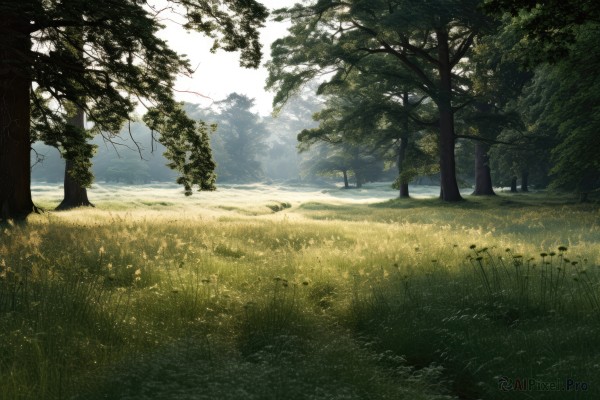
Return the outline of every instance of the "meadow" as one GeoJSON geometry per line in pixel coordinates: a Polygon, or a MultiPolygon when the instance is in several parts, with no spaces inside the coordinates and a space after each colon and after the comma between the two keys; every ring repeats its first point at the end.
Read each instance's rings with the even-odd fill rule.
{"type": "MultiPolygon", "coordinates": [[[[214,193],[199,193],[189,198],[173,194],[172,188],[121,188],[97,186],[89,195],[96,208],[34,215],[23,225],[5,224],[0,229],[0,399],[544,399],[599,399],[600,395],[600,203],[577,204],[571,197],[540,193],[465,199],[461,204],[444,204],[434,198],[392,199],[394,192],[381,186],[355,191],[307,188],[287,190],[260,185],[233,187],[214,193]]],[[[60,202],[60,189],[41,185],[34,188],[35,201],[49,210],[60,202]]]]}

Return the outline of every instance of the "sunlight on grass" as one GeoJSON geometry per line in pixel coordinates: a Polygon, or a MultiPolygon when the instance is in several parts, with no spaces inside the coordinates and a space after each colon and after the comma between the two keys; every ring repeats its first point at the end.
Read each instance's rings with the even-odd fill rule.
{"type": "MultiPolygon", "coordinates": [[[[453,398],[504,398],[497,382],[502,376],[552,380],[573,378],[589,385],[587,395],[598,394],[600,305],[600,212],[594,205],[579,205],[538,195],[520,198],[472,199],[458,205],[444,205],[433,199],[369,203],[305,201],[275,197],[270,193],[250,204],[180,200],[138,195],[129,206],[123,193],[93,208],[32,216],[27,225],[3,226],[0,241],[0,397],[5,399],[72,398],[192,398],[271,399],[453,398]]],[[[514,392],[512,398],[563,398],[560,392],[514,392]]]]}

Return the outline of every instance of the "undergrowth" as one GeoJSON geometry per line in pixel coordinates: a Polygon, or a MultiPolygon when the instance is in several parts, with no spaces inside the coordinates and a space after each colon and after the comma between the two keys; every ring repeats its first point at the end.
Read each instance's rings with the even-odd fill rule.
{"type": "Polygon", "coordinates": [[[599,395],[600,321],[600,215],[597,209],[567,204],[512,204],[503,208],[501,198],[494,208],[478,201],[460,206],[438,207],[411,199],[409,207],[396,204],[337,206],[313,204],[254,216],[235,210],[226,218],[202,218],[202,210],[187,214],[150,209],[146,212],[82,210],[33,216],[26,225],[5,225],[0,230],[0,399],[174,398],[289,399],[595,398],[599,395]],[[578,390],[552,391],[540,386],[520,391],[523,380],[579,384],[578,390]]]}

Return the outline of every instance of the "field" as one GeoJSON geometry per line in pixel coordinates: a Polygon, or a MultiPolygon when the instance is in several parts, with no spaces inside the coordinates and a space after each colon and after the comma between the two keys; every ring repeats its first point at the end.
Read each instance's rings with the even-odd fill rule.
{"type": "MultiPolygon", "coordinates": [[[[0,226],[0,399],[565,399],[600,399],[600,208],[597,203],[578,204],[569,197],[546,194],[503,194],[491,199],[469,197],[460,204],[444,204],[415,188],[418,199],[390,200],[396,193],[380,185],[359,191],[330,188],[278,188],[266,185],[228,187],[220,191],[185,198],[170,186],[136,188],[97,186],[89,195],[96,208],[33,215],[26,224],[0,226]]],[[[54,186],[34,186],[35,202],[48,210],[60,202],[61,191],[54,186]]]]}

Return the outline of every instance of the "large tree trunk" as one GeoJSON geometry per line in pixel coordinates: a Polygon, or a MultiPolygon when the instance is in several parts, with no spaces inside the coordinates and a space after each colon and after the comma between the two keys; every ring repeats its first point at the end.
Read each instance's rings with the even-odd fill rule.
{"type": "Polygon", "coordinates": [[[84,206],[95,207],[88,199],[86,188],[81,186],[71,175],[73,161],[69,160],[66,160],[64,184],[64,198],[56,209],[57,210],[65,210],[84,206]]]}
{"type": "Polygon", "coordinates": [[[475,189],[472,195],[484,195],[488,196],[495,195],[492,184],[488,153],[489,145],[478,141],[475,145],[475,189]]]}
{"type": "Polygon", "coordinates": [[[409,198],[409,192],[408,181],[402,178],[403,171],[405,173],[406,163],[406,154],[408,147],[409,122],[408,118],[409,108],[409,95],[408,91],[403,91],[403,106],[405,110],[403,118],[403,130],[400,143],[400,146],[398,150],[398,161],[399,181],[400,185],[399,190],[399,198],[409,198]]]}
{"type": "Polygon", "coordinates": [[[27,62],[24,58],[29,56],[31,45],[29,30],[29,20],[13,14],[0,15],[0,195],[0,220],[23,220],[36,209],[32,201],[30,186],[31,181],[30,156],[31,141],[30,134],[30,115],[29,92],[31,85],[31,79],[27,62]]]}
{"type": "Polygon", "coordinates": [[[344,188],[347,189],[349,188],[349,184],[347,170],[343,170],[342,173],[343,171],[344,184],[344,188]]]}
{"type": "MultiPolygon", "coordinates": [[[[93,204],[88,200],[87,189],[80,184],[71,174],[73,167],[73,160],[66,160],[64,183],[64,198],[56,209],[57,210],[66,210],[78,207],[85,206],[93,207],[93,204]]],[[[83,110],[78,109],[76,114],[69,120],[69,124],[81,129],[85,129],[85,116],[83,110]]]]}
{"type": "Polygon", "coordinates": [[[510,191],[512,193],[517,193],[517,178],[518,177],[514,176],[511,178],[511,182],[510,191]]]}
{"type": "Polygon", "coordinates": [[[456,179],[455,150],[454,116],[452,106],[452,83],[450,58],[448,42],[448,33],[444,30],[437,30],[436,34],[438,42],[438,53],[440,84],[438,98],[436,102],[439,110],[440,126],[439,148],[440,154],[440,164],[441,184],[442,200],[452,202],[462,200],[456,179]]]}
{"type": "Polygon", "coordinates": [[[521,189],[522,192],[528,192],[528,181],[529,171],[526,169],[525,168],[522,172],[521,189]]]}
{"type": "Polygon", "coordinates": [[[356,188],[362,188],[363,182],[364,184],[364,179],[361,171],[355,171],[355,174],[356,188]]]}
{"type": "Polygon", "coordinates": [[[406,152],[408,145],[408,137],[402,137],[401,139],[400,146],[398,150],[398,167],[400,187],[399,188],[399,198],[409,198],[409,191],[408,182],[402,179],[402,173],[404,172],[406,160],[406,152]]]}

